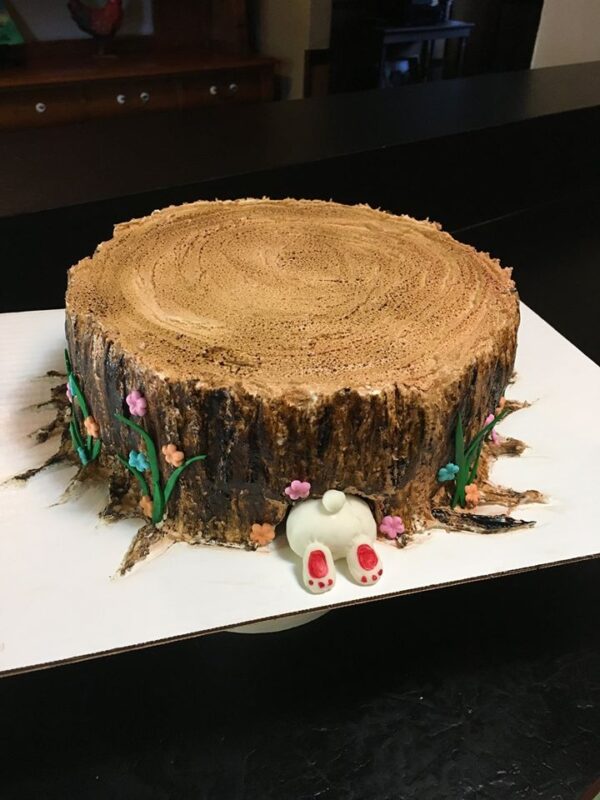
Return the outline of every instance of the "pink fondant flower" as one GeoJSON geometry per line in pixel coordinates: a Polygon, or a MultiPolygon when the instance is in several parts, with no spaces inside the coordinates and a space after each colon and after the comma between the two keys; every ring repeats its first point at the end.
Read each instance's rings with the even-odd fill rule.
{"type": "Polygon", "coordinates": [[[470,508],[475,508],[479,503],[480,497],[478,488],[476,483],[472,483],[465,486],[465,498],[466,506],[470,508]]]}
{"type": "Polygon", "coordinates": [[[69,385],[67,384],[66,392],[66,396],[69,403],[73,403],[73,394],[69,385]]]}
{"type": "Polygon", "coordinates": [[[402,518],[399,516],[390,516],[388,515],[383,518],[379,526],[379,531],[385,535],[388,539],[396,539],[397,537],[405,532],[405,527],[402,518]]]}
{"type": "Polygon", "coordinates": [[[177,468],[182,465],[185,459],[185,455],[182,451],[178,450],[176,444],[170,443],[161,448],[164,456],[167,463],[177,468]]]}
{"type": "Polygon", "coordinates": [[[311,488],[310,482],[306,481],[293,480],[290,485],[285,488],[284,493],[292,500],[304,499],[309,496],[311,488]]]}
{"type": "Polygon", "coordinates": [[[146,399],[140,391],[136,389],[131,391],[126,397],[126,402],[129,408],[130,414],[141,417],[145,415],[147,410],[147,403],[146,399]]]}
{"type": "MultiPolygon", "coordinates": [[[[499,443],[500,438],[494,427],[493,427],[490,434],[490,438],[494,445],[499,443]]],[[[495,414],[490,413],[485,420],[484,425],[486,426],[495,420],[495,414]]]]}

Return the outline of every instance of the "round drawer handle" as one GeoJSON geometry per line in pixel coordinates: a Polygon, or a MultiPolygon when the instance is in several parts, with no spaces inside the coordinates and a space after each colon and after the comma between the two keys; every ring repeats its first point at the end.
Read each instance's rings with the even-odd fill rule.
{"type": "Polygon", "coordinates": [[[126,95],[124,94],[119,94],[116,96],[116,100],[118,104],[122,105],[126,103],[126,95]]]}
{"type": "Polygon", "coordinates": [[[238,86],[235,82],[231,82],[233,83],[230,83],[228,88],[230,93],[232,93],[232,94],[237,92],[239,87],[238,86]]]}
{"type": "Polygon", "coordinates": [[[212,96],[216,96],[218,93],[218,87],[215,85],[211,85],[209,88],[209,92],[212,96]]]}
{"type": "Polygon", "coordinates": [[[45,112],[47,107],[45,103],[41,102],[37,102],[35,106],[35,109],[37,113],[43,113],[45,112]]]}
{"type": "Polygon", "coordinates": [[[147,103],[150,99],[150,95],[147,91],[142,91],[140,94],[140,99],[143,103],[147,103]]]}

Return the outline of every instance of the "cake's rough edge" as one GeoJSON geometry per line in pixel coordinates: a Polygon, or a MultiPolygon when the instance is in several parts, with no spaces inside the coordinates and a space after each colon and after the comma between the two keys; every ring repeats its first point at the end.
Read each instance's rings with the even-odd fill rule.
{"type": "MultiPolygon", "coordinates": [[[[411,530],[398,534],[393,543],[399,548],[404,548],[418,536],[434,528],[444,528],[449,531],[470,531],[487,534],[530,527],[534,524],[530,521],[513,519],[510,515],[520,505],[548,502],[543,492],[532,489],[520,491],[490,483],[489,478],[490,467],[500,457],[518,457],[528,446],[519,440],[505,438],[498,444],[487,442],[484,448],[480,474],[481,496],[483,504],[499,504],[507,508],[507,514],[484,515],[452,510],[448,504],[449,496],[443,489],[431,500],[429,512],[419,525],[413,525],[411,530]]],[[[79,487],[87,483],[100,483],[109,487],[109,500],[98,516],[108,522],[143,517],[138,507],[136,496],[129,491],[116,490],[115,480],[123,476],[97,462],[82,468],[71,448],[68,430],[68,412],[71,407],[66,398],[67,384],[61,383],[51,389],[51,397],[46,403],[56,408],[56,424],[49,423],[49,438],[60,436],[59,446],[56,452],[40,465],[10,479],[14,481],[25,482],[50,466],[66,462],[79,467],[63,493],[59,503],[68,500],[79,487]]],[[[230,543],[214,541],[195,541],[190,537],[182,538],[170,528],[167,522],[152,526],[147,520],[135,534],[117,570],[118,574],[124,575],[162,547],[161,543],[172,544],[183,541],[193,545],[210,544],[255,550],[258,545],[251,543],[230,543]]],[[[514,412],[527,407],[530,403],[511,400],[509,404],[514,412]]],[[[42,437],[38,442],[47,440],[42,437]]],[[[380,533],[380,539],[386,538],[380,533]]]]}

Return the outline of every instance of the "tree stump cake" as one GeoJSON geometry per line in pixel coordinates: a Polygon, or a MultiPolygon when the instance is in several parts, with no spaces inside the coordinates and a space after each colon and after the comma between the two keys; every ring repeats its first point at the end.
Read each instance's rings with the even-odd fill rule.
{"type": "Polygon", "coordinates": [[[116,227],[113,238],[70,270],[66,307],[66,326],[70,360],[102,439],[101,461],[133,497],[140,491],[134,476],[118,461],[134,449],[148,454],[136,430],[123,422],[123,417],[139,424],[156,444],[161,481],[166,485],[179,457],[207,456],[184,469],[164,509],[163,523],[175,538],[253,547],[252,526],[268,529],[284,520],[293,500],[284,491],[294,480],[310,483],[312,497],[334,488],[367,500],[378,522],[386,515],[400,515],[410,531],[431,519],[431,499],[439,488],[437,472],[454,454],[453,434],[460,411],[466,432],[478,431],[489,412],[497,406],[513,370],[519,314],[518,297],[509,272],[488,256],[458,242],[434,224],[363,207],[316,201],[254,200],[202,202],[168,208],[116,227]]]}

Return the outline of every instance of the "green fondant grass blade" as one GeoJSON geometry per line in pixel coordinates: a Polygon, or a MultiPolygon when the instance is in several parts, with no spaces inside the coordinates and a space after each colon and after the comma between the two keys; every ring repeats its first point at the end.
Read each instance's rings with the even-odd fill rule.
{"type": "Polygon", "coordinates": [[[79,405],[84,418],[90,416],[87,404],[83,393],[80,388],[77,379],[71,371],[70,376],[72,380],[72,384],[74,389],[74,393],[79,405]]]}
{"type": "Polygon", "coordinates": [[[168,502],[171,494],[182,472],[191,464],[196,461],[202,460],[206,458],[205,454],[204,455],[195,456],[189,459],[179,467],[172,472],[165,486],[164,494],[165,506],[168,502]]]}
{"type": "Polygon", "coordinates": [[[139,483],[141,489],[142,495],[146,496],[150,496],[149,488],[146,480],[142,473],[138,470],[130,465],[126,459],[121,456],[117,454],[118,459],[137,479],[139,483]]]}
{"type": "Polygon", "coordinates": [[[456,477],[455,484],[455,490],[452,501],[452,509],[459,503],[463,508],[466,502],[465,487],[473,482],[476,477],[483,444],[486,438],[498,423],[511,413],[511,409],[506,409],[498,415],[479,432],[465,450],[464,445],[464,435],[461,416],[459,413],[455,435],[455,457],[459,472],[456,477]]]}
{"type": "MultiPolygon", "coordinates": [[[[72,411],[73,417],[70,424],[71,431],[71,435],[75,448],[80,447],[84,449],[89,461],[93,461],[98,457],[101,447],[101,439],[94,440],[91,435],[86,435],[85,445],[81,436],[77,415],[75,403],[73,403],[72,411]]],[[[90,416],[88,406],[82,391],[72,369],[70,358],[67,350],[65,349],[64,354],[68,385],[72,385],[74,390],[74,395],[79,407],[79,411],[84,419],[90,416]]]]}
{"type": "Polygon", "coordinates": [[[451,505],[453,509],[457,503],[463,504],[464,500],[464,490],[466,475],[465,453],[464,444],[464,433],[462,419],[462,415],[459,411],[455,432],[455,463],[460,468],[455,478],[455,490],[451,505]]]}
{"type": "Polygon", "coordinates": [[[475,450],[478,446],[480,442],[482,442],[498,423],[511,413],[510,409],[507,410],[503,411],[482,429],[475,437],[467,449],[466,454],[467,460],[471,454],[472,455],[475,450]]]}
{"type": "Polygon", "coordinates": [[[101,447],[101,443],[102,445],[101,439],[95,439],[94,442],[91,452],[91,460],[96,460],[98,457],[100,453],[101,447]]]}
{"type": "Polygon", "coordinates": [[[455,491],[452,499],[451,506],[453,509],[459,503],[464,508],[465,500],[465,487],[467,484],[466,475],[463,470],[457,474],[455,482],[455,491]]]}
{"type": "Polygon", "coordinates": [[[481,454],[483,446],[483,439],[481,439],[479,443],[473,463],[470,470],[469,475],[467,482],[468,484],[472,483],[475,479],[477,475],[478,467],[481,454]]]}
{"type": "Polygon", "coordinates": [[[75,445],[75,450],[79,447],[84,447],[80,432],[77,424],[75,420],[71,419],[69,426],[71,437],[75,445]]]}
{"type": "Polygon", "coordinates": [[[152,476],[152,490],[153,510],[152,521],[155,523],[161,521],[164,515],[164,507],[165,503],[155,445],[150,434],[139,425],[122,415],[117,413],[115,417],[124,424],[134,430],[141,436],[145,443],[152,476]]]}
{"type": "Polygon", "coordinates": [[[459,469],[462,469],[465,457],[464,446],[464,436],[462,420],[462,416],[459,411],[455,433],[455,462],[459,469]]]}

